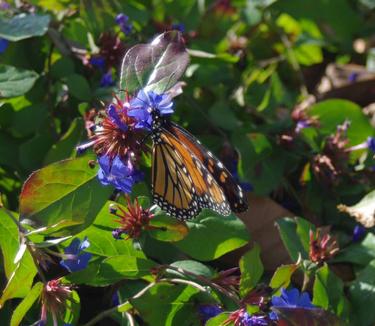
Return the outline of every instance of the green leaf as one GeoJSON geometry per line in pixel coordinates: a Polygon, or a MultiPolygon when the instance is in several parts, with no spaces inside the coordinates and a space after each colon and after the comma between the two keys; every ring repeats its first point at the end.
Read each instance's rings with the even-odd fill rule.
{"type": "Polygon", "coordinates": [[[21,298],[25,296],[29,291],[31,287],[32,283],[37,271],[29,252],[26,252],[16,266],[14,270],[10,276],[0,299],[0,307],[2,307],[6,300],[14,298],[21,298]],[[22,286],[19,285],[22,284],[22,286]]]}
{"type": "Polygon", "coordinates": [[[354,218],[358,222],[368,228],[375,226],[375,189],[369,193],[364,197],[356,204],[352,206],[348,206],[341,204],[337,207],[341,211],[347,213],[354,218]]]}
{"type": "Polygon", "coordinates": [[[2,210],[0,210],[0,246],[2,251],[5,274],[8,281],[0,299],[0,308],[4,305],[5,301],[12,298],[21,298],[27,295],[31,287],[36,272],[36,268],[29,252],[26,251],[19,262],[15,265],[14,260],[19,250],[20,245],[19,241],[18,228],[11,218],[2,210]]]}
{"type": "Polygon", "coordinates": [[[349,298],[351,302],[353,307],[352,311],[354,312],[358,319],[358,325],[373,325],[375,322],[375,277],[374,279],[375,271],[375,260],[372,260],[367,267],[364,268],[359,274],[355,281],[354,280],[349,289],[349,298]]]}
{"type": "Polygon", "coordinates": [[[246,297],[246,296],[257,284],[261,278],[263,274],[264,268],[262,262],[260,258],[260,247],[256,244],[252,249],[242,256],[239,262],[239,266],[241,271],[240,288],[240,294],[242,298],[246,297]]]}
{"type": "Polygon", "coordinates": [[[344,294],[344,285],[341,279],[334,274],[329,268],[326,263],[323,267],[319,268],[315,274],[315,279],[313,289],[313,304],[321,307],[326,310],[330,311],[343,318],[346,318],[348,314],[348,304],[344,294]]]}
{"type": "Polygon", "coordinates": [[[308,251],[309,245],[309,239],[308,232],[310,229],[315,232],[315,227],[307,221],[299,217],[291,218],[286,217],[277,221],[277,226],[282,240],[289,254],[293,261],[297,261],[300,253],[303,259],[308,259],[309,257],[308,251]]]}
{"type": "Polygon", "coordinates": [[[0,211],[0,245],[2,253],[5,275],[9,278],[15,267],[13,263],[16,254],[19,248],[19,238],[17,225],[14,222],[5,212],[2,208],[0,211]]]}
{"type": "Polygon", "coordinates": [[[273,294],[278,296],[281,292],[282,287],[283,288],[287,288],[291,282],[291,278],[294,272],[297,270],[298,266],[295,264],[291,264],[289,265],[283,265],[278,267],[274,273],[270,281],[270,287],[275,290],[278,290],[273,294]]]}
{"type": "Polygon", "coordinates": [[[246,227],[242,221],[234,215],[224,217],[206,210],[199,215],[199,217],[192,221],[187,222],[190,231],[186,237],[181,241],[173,244],[178,248],[193,258],[204,261],[213,260],[227,253],[243,246],[247,244],[249,240],[249,234],[246,227]]]}
{"type": "Polygon", "coordinates": [[[112,189],[111,187],[105,187],[100,184],[96,178],[97,168],[90,168],[88,163],[89,159],[86,157],[75,159],[71,159],[55,163],[34,172],[26,181],[21,192],[20,199],[20,205],[21,223],[29,225],[39,228],[48,228],[40,230],[47,234],[53,234],[59,236],[71,235],[77,233],[90,225],[106,201],[112,189]]]}
{"type": "Polygon", "coordinates": [[[240,127],[240,122],[236,117],[235,113],[233,111],[230,107],[229,104],[221,101],[215,104],[211,107],[209,111],[209,115],[212,121],[218,126],[226,130],[233,130],[240,127]]]}
{"type": "Polygon", "coordinates": [[[0,17],[0,37],[6,39],[10,41],[18,41],[32,37],[36,36],[40,36],[44,35],[47,31],[50,20],[50,15],[27,14],[23,13],[8,19],[4,17],[0,17]]]}
{"type": "Polygon", "coordinates": [[[92,96],[90,87],[87,80],[82,76],[77,74],[72,74],[66,77],[66,83],[68,87],[69,91],[70,94],[79,100],[85,101],[89,101],[90,100],[92,96]]]}
{"type": "MultiPolygon", "coordinates": [[[[224,322],[228,319],[229,315],[229,314],[224,312],[214,317],[209,319],[206,323],[205,326],[222,326],[224,322]]],[[[230,323],[229,325],[231,325],[230,323]]]]}
{"type": "Polygon", "coordinates": [[[169,31],[159,35],[153,39],[151,43],[145,44],[139,44],[131,48],[125,55],[121,68],[120,85],[120,89],[127,90],[130,94],[138,89],[143,88],[147,91],[153,91],[157,93],[163,93],[175,85],[184,72],[188,63],[189,59],[184,43],[183,39],[180,33],[176,31],[169,31]]]}
{"type": "Polygon", "coordinates": [[[98,272],[94,279],[89,283],[101,286],[110,285],[121,280],[126,279],[136,279],[151,275],[151,269],[157,264],[150,260],[127,255],[120,255],[118,256],[114,256],[103,260],[99,266],[98,272]]]}
{"type": "Polygon", "coordinates": [[[39,75],[35,72],[31,70],[18,69],[18,68],[8,65],[0,64],[0,97],[14,97],[22,95],[29,91],[33,86],[39,75]]]}
{"type": "Polygon", "coordinates": [[[156,239],[162,241],[173,242],[182,240],[188,234],[189,230],[185,223],[178,220],[170,216],[164,215],[157,215],[150,220],[149,226],[151,227],[148,231],[151,236],[156,239]]]}
{"type": "Polygon", "coordinates": [[[361,143],[365,141],[367,137],[375,135],[374,129],[371,125],[368,118],[363,114],[361,107],[354,103],[347,100],[336,99],[332,99],[319,102],[308,109],[308,114],[313,117],[318,117],[320,124],[319,131],[324,135],[329,135],[335,133],[338,125],[343,123],[346,119],[350,121],[350,127],[348,128],[347,135],[349,141],[348,146],[353,146],[361,143]]]}
{"type": "Polygon", "coordinates": [[[68,324],[73,325],[77,325],[78,323],[79,318],[80,314],[80,298],[77,292],[76,291],[72,291],[71,295],[67,301],[66,300],[65,310],[64,321],[64,325],[68,324]]]}
{"type": "MultiPolygon", "coordinates": [[[[182,261],[177,261],[171,264],[171,266],[177,267],[197,275],[203,276],[208,279],[212,279],[215,275],[214,271],[209,267],[199,262],[191,260],[180,260],[182,261]]],[[[186,276],[182,273],[178,273],[180,272],[168,269],[167,270],[168,273],[177,275],[181,278],[185,278],[185,277],[189,278],[189,276],[186,276]]]]}
{"type": "Polygon", "coordinates": [[[84,137],[85,130],[84,127],[84,121],[80,118],[75,118],[72,122],[68,130],[56,144],[54,144],[47,154],[45,160],[44,158],[44,163],[47,164],[71,157],[72,157],[77,153],[75,148],[84,137]]]}
{"type": "Polygon", "coordinates": [[[333,259],[334,262],[348,262],[364,266],[368,265],[371,260],[375,259],[375,235],[372,233],[368,233],[361,243],[354,243],[340,250],[337,254],[333,259]]]}
{"type": "Polygon", "coordinates": [[[198,316],[196,312],[196,309],[190,302],[193,296],[199,292],[199,290],[190,286],[182,285],[181,284],[175,285],[164,283],[159,283],[148,290],[146,294],[136,299],[131,299],[130,301],[133,306],[139,313],[143,320],[150,325],[162,325],[166,326],[179,325],[183,326],[192,325],[199,325],[198,316]]]}
{"type": "Polygon", "coordinates": [[[28,293],[25,298],[24,298],[13,312],[10,325],[13,326],[17,326],[19,325],[26,314],[41,294],[43,287],[43,283],[39,282],[37,282],[28,293]]]}
{"type": "Polygon", "coordinates": [[[63,78],[68,76],[74,74],[74,65],[73,60],[67,57],[62,57],[53,64],[51,68],[51,75],[55,78],[63,78]]]}

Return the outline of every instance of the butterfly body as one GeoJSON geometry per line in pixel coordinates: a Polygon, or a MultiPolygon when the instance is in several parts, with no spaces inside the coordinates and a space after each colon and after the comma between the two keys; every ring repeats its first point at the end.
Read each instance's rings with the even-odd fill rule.
{"type": "Polygon", "coordinates": [[[160,114],[155,108],[152,112],[152,130],[151,137],[153,141],[152,162],[152,181],[154,202],[170,215],[182,220],[191,219],[198,215],[203,208],[209,208],[222,215],[227,216],[233,211],[240,212],[247,209],[247,204],[241,188],[221,162],[216,158],[193,136],[184,129],[160,114]]]}

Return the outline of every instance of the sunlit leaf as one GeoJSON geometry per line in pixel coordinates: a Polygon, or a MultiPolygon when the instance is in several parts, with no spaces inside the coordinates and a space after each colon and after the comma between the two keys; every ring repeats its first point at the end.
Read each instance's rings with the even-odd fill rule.
{"type": "Polygon", "coordinates": [[[243,256],[241,258],[239,262],[239,266],[241,271],[240,288],[240,293],[243,298],[255,287],[262,276],[264,269],[262,262],[260,258],[260,249],[259,245],[254,245],[254,247],[243,256]]]}
{"type": "Polygon", "coordinates": [[[187,222],[189,229],[189,233],[183,240],[176,243],[175,244],[178,248],[193,258],[204,261],[215,259],[231,251],[241,247],[248,243],[249,239],[249,234],[245,226],[242,221],[233,215],[226,217],[221,216],[206,210],[197,218],[191,221],[187,222]]]}
{"type": "Polygon", "coordinates": [[[293,274],[296,270],[298,266],[295,264],[291,264],[289,265],[283,265],[278,267],[274,273],[270,281],[270,287],[275,290],[278,290],[273,294],[278,296],[281,292],[282,287],[283,288],[287,288],[291,282],[291,278],[293,274]]]}
{"type": "Polygon", "coordinates": [[[43,287],[43,283],[39,282],[37,282],[28,293],[26,296],[20,303],[14,311],[12,315],[12,317],[10,325],[13,326],[18,326],[28,311],[41,294],[43,287]]]}
{"type": "Polygon", "coordinates": [[[36,268],[28,250],[24,253],[17,263],[13,262],[20,248],[18,229],[13,220],[2,210],[0,210],[0,244],[2,252],[4,268],[7,280],[0,299],[0,308],[6,300],[13,298],[21,298],[27,295],[31,287],[36,272],[36,268]]]}
{"type": "Polygon", "coordinates": [[[142,315],[142,319],[151,325],[163,325],[167,326],[178,325],[185,325],[186,321],[198,325],[199,323],[197,319],[198,316],[195,312],[194,306],[189,302],[192,297],[199,292],[199,290],[190,286],[182,285],[181,284],[175,285],[164,283],[160,283],[148,290],[148,292],[139,298],[130,300],[131,303],[138,312],[142,315]]]}
{"type": "Polygon", "coordinates": [[[4,17],[0,17],[0,37],[6,39],[10,41],[19,41],[28,38],[36,36],[40,36],[44,35],[47,31],[50,20],[50,15],[27,14],[23,13],[8,19],[4,17]]]}

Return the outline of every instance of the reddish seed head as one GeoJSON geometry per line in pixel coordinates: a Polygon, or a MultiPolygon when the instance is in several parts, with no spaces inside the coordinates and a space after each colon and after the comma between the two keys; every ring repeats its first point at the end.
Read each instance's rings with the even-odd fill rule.
{"type": "Polygon", "coordinates": [[[322,236],[321,237],[320,230],[316,230],[316,234],[310,229],[310,245],[309,254],[310,260],[317,263],[321,263],[333,257],[339,250],[338,246],[337,241],[328,234],[327,233],[322,236]]]}
{"type": "Polygon", "coordinates": [[[70,298],[72,292],[71,290],[71,286],[61,283],[59,278],[48,282],[44,286],[41,296],[42,307],[41,314],[41,320],[46,321],[48,312],[50,312],[55,322],[59,318],[61,318],[65,310],[66,305],[66,301],[70,298]]]}
{"type": "Polygon", "coordinates": [[[125,209],[119,206],[115,212],[112,206],[111,211],[119,218],[116,222],[120,223],[121,227],[115,230],[118,238],[123,234],[127,234],[127,238],[139,238],[142,232],[142,229],[149,229],[149,223],[150,219],[154,216],[149,209],[144,209],[139,203],[137,198],[132,204],[129,197],[126,197],[127,201],[127,208],[125,209]]]}

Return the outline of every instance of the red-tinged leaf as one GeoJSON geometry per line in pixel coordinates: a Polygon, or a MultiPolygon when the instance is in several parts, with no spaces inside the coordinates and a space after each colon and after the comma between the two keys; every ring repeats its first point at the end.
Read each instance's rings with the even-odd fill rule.
{"type": "Polygon", "coordinates": [[[279,319],[277,325],[282,326],[342,326],[347,325],[333,314],[328,312],[321,309],[288,308],[287,308],[271,308],[277,314],[279,319]]]}
{"type": "Polygon", "coordinates": [[[90,225],[106,201],[113,188],[101,186],[96,177],[97,172],[97,168],[90,168],[88,164],[89,160],[86,156],[81,158],[65,160],[55,163],[36,171],[28,178],[23,187],[20,198],[20,209],[21,223],[29,225],[35,228],[45,228],[42,233],[47,234],[53,234],[56,236],[62,236],[75,234],[90,225]]]}

